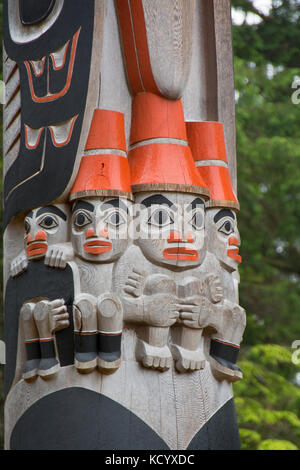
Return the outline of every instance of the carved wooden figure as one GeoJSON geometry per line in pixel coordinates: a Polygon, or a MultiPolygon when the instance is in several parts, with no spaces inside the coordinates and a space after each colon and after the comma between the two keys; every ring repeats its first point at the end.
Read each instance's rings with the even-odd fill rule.
{"type": "Polygon", "coordinates": [[[78,174],[70,194],[70,199],[73,203],[71,239],[79,270],[82,274],[81,295],[75,299],[74,308],[75,340],[75,365],[78,371],[88,373],[97,368],[104,373],[113,373],[121,364],[121,339],[123,315],[122,307],[116,295],[110,292],[113,265],[126,250],[128,243],[128,229],[131,194],[129,170],[127,157],[123,114],[114,111],[95,109],[88,138],[78,174]],[[90,282],[86,282],[86,277],[89,273],[95,278],[90,282]]]}
{"type": "Polygon", "coordinates": [[[219,269],[224,287],[225,300],[222,313],[217,328],[217,333],[213,335],[210,345],[210,358],[214,372],[218,378],[235,381],[242,377],[242,373],[239,367],[235,365],[246,322],[244,309],[238,305],[238,266],[242,259],[239,254],[240,238],[237,225],[236,213],[239,209],[239,204],[233,190],[229,173],[222,123],[212,122],[188,122],[187,127],[188,136],[198,170],[211,191],[211,198],[208,203],[207,220],[208,244],[208,250],[215,255],[219,263],[219,269]]]}
{"type": "Polygon", "coordinates": [[[5,443],[6,449],[239,449],[239,439],[231,383],[242,376],[235,363],[245,324],[245,313],[238,301],[239,236],[236,224],[238,205],[236,195],[233,73],[231,43],[230,0],[4,0],[4,77],[8,96],[4,115],[5,138],[4,155],[5,337],[7,362],[5,373],[5,443]]]}

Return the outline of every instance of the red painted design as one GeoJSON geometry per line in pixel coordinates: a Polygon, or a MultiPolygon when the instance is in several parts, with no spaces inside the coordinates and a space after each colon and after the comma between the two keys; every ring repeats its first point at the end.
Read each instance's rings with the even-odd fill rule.
{"type": "Polygon", "coordinates": [[[237,248],[235,249],[231,249],[227,250],[227,256],[235,260],[239,263],[243,262],[242,261],[242,257],[237,253],[239,253],[239,249],[237,248]]]}
{"type": "Polygon", "coordinates": [[[42,60],[42,66],[40,71],[39,72],[37,71],[35,66],[34,61],[30,61],[31,67],[32,65],[33,72],[36,77],[39,77],[43,75],[45,66],[46,58],[47,57],[44,57],[40,60],[42,60]]]}
{"type": "Polygon", "coordinates": [[[174,259],[178,260],[187,261],[197,261],[199,256],[197,251],[195,250],[191,250],[184,247],[176,247],[174,248],[169,248],[164,250],[163,253],[164,258],[167,259],[174,260],[174,259]]]}
{"type": "Polygon", "coordinates": [[[98,254],[104,253],[112,250],[112,243],[110,242],[105,241],[97,239],[93,239],[95,240],[90,240],[85,243],[84,244],[84,250],[88,253],[97,255],[98,254]]]}
{"type": "Polygon", "coordinates": [[[32,79],[32,75],[31,71],[30,62],[26,61],[24,62],[27,72],[28,77],[31,96],[33,101],[39,103],[50,102],[62,97],[67,93],[70,87],[72,78],[75,60],[78,41],[79,36],[81,28],[80,27],[74,36],[72,42],[71,54],[70,59],[67,77],[66,83],[63,89],[59,92],[54,94],[50,94],[42,97],[38,97],[35,93],[32,79]]]}
{"type": "Polygon", "coordinates": [[[51,125],[49,128],[51,135],[52,141],[54,146],[59,147],[65,146],[66,145],[70,142],[72,134],[76,119],[77,119],[78,115],[77,115],[73,117],[71,122],[69,132],[67,137],[64,141],[60,142],[57,142],[55,138],[54,132],[51,125]]]}
{"type": "Polygon", "coordinates": [[[48,248],[47,239],[47,234],[43,231],[38,231],[35,236],[34,241],[31,242],[31,238],[30,234],[28,235],[26,239],[27,249],[27,254],[28,258],[38,255],[45,254],[48,248]]]}
{"type": "Polygon", "coordinates": [[[119,21],[127,73],[129,82],[133,95],[145,91],[157,94],[161,94],[155,82],[152,70],[147,40],[147,34],[142,0],[116,0],[116,5],[119,21]]]}
{"type": "Polygon", "coordinates": [[[68,41],[65,46],[65,48],[63,60],[61,65],[60,66],[56,66],[54,54],[52,52],[50,55],[52,62],[53,68],[56,72],[57,71],[63,68],[65,65],[66,58],[69,45],[70,41],[68,41]]]}
{"type": "Polygon", "coordinates": [[[230,237],[228,241],[228,244],[231,245],[240,246],[240,244],[239,240],[235,237],[230,237]]]}
{"type": "Polygon", "coordinates": [[[32,150],[37,148],[39,144],[42,133],[45,128],[44,127],[40,128],[37,138],[35,143],[31,145],[28,140],[28,127],[25,123],[24,125],[25,133],[25,144],[28,149],[32,150]]]}

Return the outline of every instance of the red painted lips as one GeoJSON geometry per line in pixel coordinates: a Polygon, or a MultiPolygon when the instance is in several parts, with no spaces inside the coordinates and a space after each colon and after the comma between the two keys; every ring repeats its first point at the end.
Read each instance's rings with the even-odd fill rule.
{"type": "Polygon", "coordinates": [[[96,239],[94,240],[90,240],[85,243],[84,244],[84,250],[88,253],[97,255],[98,254],[104,253],[112,250],[112,244],[113,243],[96,239]]]}
{"type": "Polygon", "coordinates": [[[173,259],[185,261],[185,260],[190,261],[196,261],[198,258],[198,253],[196,250],[192,250],[182,247],[173,247],[175,248],[170,248],[166,249],[163,251],[163,255],[165,259],[173,259]]]}
{"type": "Polygon", "coordinates": [[[236,246],[236,248],[232,248],[227,250],[227,256],[235,260],[239,263],[243,262],[242,261],[242,257],[239,254],[239,248],[240,243],[238,239],[234,237],[231,237],[228,242],[232,247],[232,245],[236,246]]]}
{"type": "Polygon", "coordinates": [[[44,254],[46,253],[48,248],[48,244],[45,242],[32,242],[28,245],[27,246],[27,257],[30,258],[35,256],[44,254]]]}

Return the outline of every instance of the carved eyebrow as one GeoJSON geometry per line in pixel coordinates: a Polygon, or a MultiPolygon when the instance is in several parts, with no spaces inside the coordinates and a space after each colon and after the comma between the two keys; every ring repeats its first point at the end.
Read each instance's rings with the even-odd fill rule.
{"type": "Polygon", "coordinates": [[[150,196],[142,201],[141,204],[148,208],[149,207],[152,205],[156,204],[161,205],[167,205],[168,207],[172,207],[173,210],[177,211],[177,209],[175,205],[168,199],[164,196],[160,194],[156,194],[151,196],[150,196]]]}
{"type": "Polygon", "coordinates": [[[43,214],[44,213],[52,213],[58,216],[64,220],[66,221],[67,219],[67,215],[61,210],[55,206],[53,206],[49,205],[51,206],[46,206],[41,208],[38,210],[36,215],[38,216],[43,214]]]}
{"type": "Polygon", "coordinates": [[[128,208],[120,198],[116,198],[108,201],[106,201],[101,205],[101,209],[104,210],[107,208],[103,207],[107,205],[119,208],[121,208],[128,213],[129,212],[128,208]]]}
{"type": "Polygon", "coordinates": [[[189,211],[190,211],[195,208],[199,205],[203,205],[205,210],[205,205],[204,201],[200,198],[197,198],[195,199],[188,205],[186,210],[189,211]]]}
{"type": "Polygon", "coordinates": [[[27,214],[26,214],[25,218],[26,217],[32,218],[33,216],[33,211],[31,211],[27,214]]]}
{"type": "Polygon", "coordinates": [[[72,213],[79,209],[84,209],[90,212],[94,212],[94,205],[86,201],[80,200],[76,202],[72,209],[72,213]]]}
{"type": "Polygon", "coordinates": [[[231,210],[227,209],[221,209],[214,217],[214,221],[215,223],[219,221],[221,219],[225,217],[232,217],[230,218],[235,219],[235,215],[234,214],[231,210]]]}

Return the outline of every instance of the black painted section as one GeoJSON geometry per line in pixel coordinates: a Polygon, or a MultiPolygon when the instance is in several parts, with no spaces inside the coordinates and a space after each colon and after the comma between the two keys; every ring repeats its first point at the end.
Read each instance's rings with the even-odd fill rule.
{"type": "Polygon", "coordinates": [[[223,359],[232,363],[236,363],[238,356],[239,352],[239,348],[213,340],[211,340],[210,347],[210,355],[215,356],[217,356],[223,358],[223,359]]]}
{"type": "Polygon", "coordinates": [[[63,8],[56,21],[49,30],[35,40],[22,44],[15,43],[10,36],[8,24],[8,0],[3,1],[3,34],[6,51],[9,57],[17,62],[20,73],[21,95],[21,138],[19,155],[5,176],[4,187],[4,225],[6,226],[14,215],[22,211],[38,206],[47,204],[55,199],[63,193],[71,177],[79,143],[87,95],[90,70],[93,38],[94,14],[94,0],[65,0],[63,8]],[[47,64],[49,60],[50,80],[50,90],[55,93],[63,88],[70,59],[70,51],[73,35],[81,28],[79,36],[71,84],[67,93],[51,102],[37,103],[32,100],[27,73],[24,61],[39,60],[46,55],[45,73],[40,77],[34,77],[34,83],[38,95],[42,96],[45,91],[45,86],[48,70],[47,64]],[[52,142],[49,129],[44,130],[38,148],[34,150],[26,149],[25,140],[24,123],[34,128],[48,127],[68,120],[78,114],[70,142],[62,147],[55,147],[52,142]],[[70,41],[64,69],[54,72],[51,64],[50,53],[54,52],[70,41]],[[44,146],[45,144],[45,160],[42,171],[39,171],[42,165],[44,146]],[[28,178],[30,178],[19,186],[17,185],[28,178]],[[39,173],[31,178],[35,171],[39,173]]]}
{"type": "Polygon", "coordinates": [[[207,423],[203,426],[192,440],[187,450],[240,450],[240,441],[234,403],[233,399],[231,399],[209,419],[207,423]]]}
{"type": "Polygon", "coordinates": [[[28,409],[19,420],[13,430],[10,444],[12,450],[136,450],[167,450],[168,446],[150,427],[134,414],[118,403],[98,393],[83,388],[71,387],[48,395],[37,402],[28,409]]]}
{"type": "Polygon", "coordinates": [[[18,277],[14,278],[9,278],[6,289],[5,298],[4,329],[6,348],[5,385],[5,394],[7,394],[11,386],[15,374],[19,321],[19,313],[22,306],[25,301],[39,297],[47,298],[52,300],[64,298],[69,314],[70,327],[56,332],[56,340],[60,363],[63,366],[73,364],[74,358],[73,320],[72,307],[74,297],[73,274],[71,267],[69,265],[64,269],[56,269],[44,265],[44,259],[30,262],[26,271],[18,277]]]}
{"type": "Polygon", "coordinates": [[[25,26],[29,26],[37,24],[43,21],[51,12],[55,4],[55,0],[19,0],[20,14],[20,18],[22,22],[25,26]]]}

